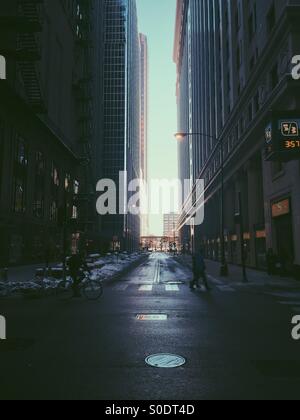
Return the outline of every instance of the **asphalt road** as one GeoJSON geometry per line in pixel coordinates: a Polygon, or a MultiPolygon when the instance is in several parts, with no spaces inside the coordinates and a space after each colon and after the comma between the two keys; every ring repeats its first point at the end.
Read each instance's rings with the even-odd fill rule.
{"type": "Polygon", "coordinates": [[[294,301],[291,306],[281,304],[282,298],[273,291],[264,291],[255,287],[228,287],[215,283],[211,292],[199,291],[191,292],[187,284],[192,274],[172,258],[157,253],[119,282],[106,285],[103,298],[98,302],[89,302],[82,299],[63,302],[53,298],[29,301],[18,299],[0,300],[0,314],[6,317],[7,322],[8,342],[0,342],[0,399],[31,399],[168,400],[239,399],[299,399],[300,375],[300,341],[293,341],[291,337],[291,321],[295,305],[300,299],[297,294],[285,298],[294,301]],[[146,366],[145,359],[148,355],[168,352],[186,358],[186,365],[173,369],[163,369],[146,366]],[[138,315],[159,314],[167,315],[167,320],[151,321],[136,319],[138,315]]]}

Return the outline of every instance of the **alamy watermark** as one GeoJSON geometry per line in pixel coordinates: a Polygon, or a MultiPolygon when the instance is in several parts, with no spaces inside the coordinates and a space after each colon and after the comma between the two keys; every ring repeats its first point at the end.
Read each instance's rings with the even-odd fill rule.
{"type": "Polygon", "coordinates": [[[6,340],[6,321],[5,317],[0,315],[0,340],[6,340]]]}
{"type": "Polygon", "coordinates": [[[294,316],[292,320],[292,325],[294,325],[294,326],[292,330],[292,336],[293,340],[297,341],[300,340],[300,316],[298,315],[299,316],[294,316]]]}
{"type": "Polygon", "coordinates": [[[186,224],[192,224],[197,227],[202,224],[204,220],[204,180],[197,180],[196,184],[191,189],[191,181],[187,180],[181,181],[177,179],[170,180],[164,179],[153,179],[147,183],[147,182],[141,179],[135,179],[128,181],[128,175],[126,171],[119,173],[118,183],[110,179],[100,179],[95,190],[100,194],[96,204],[96,208],[99,215],[125,215],[129,214],[136,215],[162,215],[172,212],[184,214],[184,219],[186,224]]]}
{"type": "Polygon", "coordinates": [[[5,80],[6,78],[6,60],[4,56],[0,55],[0,78],[1,80],[5,80]]]}
{"type": "Polygon", "coordinates": [[[300,78],[300,55],[297,55],[292,58],[292,76],[294,80],[299,80],[300,78]]]}

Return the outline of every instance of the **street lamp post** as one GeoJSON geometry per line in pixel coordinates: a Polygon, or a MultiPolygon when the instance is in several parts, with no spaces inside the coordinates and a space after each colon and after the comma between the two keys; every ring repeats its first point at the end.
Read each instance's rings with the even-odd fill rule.
{"type": "MultiPolygon", "coordinates": [[[[223,277],[227,277],[229,274],[228,265],[226,260],[225,243],[225,236],[224,232],[225,228],[225,215],[224,208],[225,210],[224,201],[224,156],[223,143],[223,139],[221,139],[221,260],[220,275],[223,277]]],[[[179,141],[181,141],[188,137],[194,136],[198,135],[212,139],[216,141],[217,139],[213,136],[203,133],[188,133],[180,132],[175,134],[175,138],[179,141]]]]}

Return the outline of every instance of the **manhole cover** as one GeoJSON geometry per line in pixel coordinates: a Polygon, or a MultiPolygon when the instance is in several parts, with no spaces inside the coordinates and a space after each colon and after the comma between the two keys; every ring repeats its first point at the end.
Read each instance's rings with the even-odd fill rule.
{"type": "Polygon", "coordinates": [[[152,355],[146,358],[146,363],[150,366],[160,368],[176,368],[182,366],[186,363],[186,360],[182,357],[177,355],[169,354],[155,354],[157,355],[152,355]]]}
{"type": "Polygon", "coordinates": [[[140,321],[164,321],[168,319],[168,316],[164,314],[140,314],[142,315],[137,315],[137,320],[140,321]]]}

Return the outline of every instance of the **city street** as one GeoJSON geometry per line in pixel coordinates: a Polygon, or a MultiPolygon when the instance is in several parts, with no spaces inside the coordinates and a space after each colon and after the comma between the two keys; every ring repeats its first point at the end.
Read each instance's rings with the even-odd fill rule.
{"type": "Polygon", "coordinates": [[[148,260],[120,281],[106,284],[103,298],[98,302],[91,302],[81,299],[63,302],[53,297],[38,300],[8,299],[0,301],[0,313],[6,317],[8,340],[0,343],[0,399],[36,399],[161,400],[244,399],[299,399],[300,371],[300,342],[291,339],[292,317],[300,307],[300,287],[262,286],[255,284],[230,283],[230,279],[221,281],[210,274],[211,292],[200,290],[192,292],[189,287],[192,272],[172,257],[164,254],[152,254],[148,260]],[[169,353],[181,356],[187,360],[185,365],[172,369],[150,367],[145,362],[146,357],[160,353],[169,353]],[[140,315],[167,315],[161,319],[148,320],[140,315]]]}

